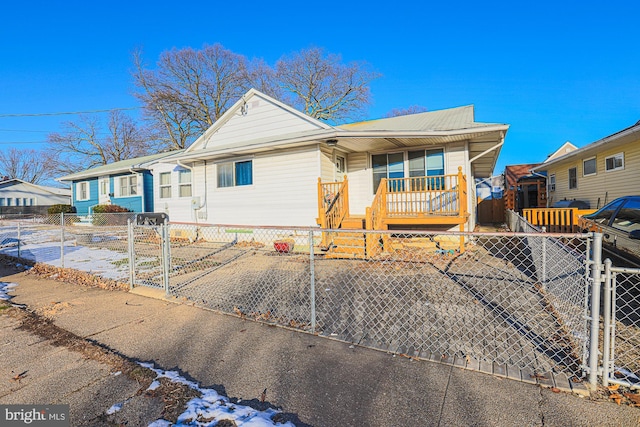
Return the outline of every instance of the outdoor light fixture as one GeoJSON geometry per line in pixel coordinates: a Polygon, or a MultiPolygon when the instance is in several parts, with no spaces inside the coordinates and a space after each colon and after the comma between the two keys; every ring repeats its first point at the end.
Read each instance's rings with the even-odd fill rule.
{"type": "Polygon", "coordinates": [[[327,141],[326,139],[326,144],[330,147],[335,147],[337,145],[338,141],[337,139],[328,139],[327,141]]]}

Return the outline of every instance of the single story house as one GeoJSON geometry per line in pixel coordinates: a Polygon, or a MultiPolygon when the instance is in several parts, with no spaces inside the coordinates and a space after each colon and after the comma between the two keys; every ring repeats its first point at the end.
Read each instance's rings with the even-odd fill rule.
{"type": "Polygon", "coordinates": [[[640,168],[640,121],[634,125],[580,148],[569,152],[553,159],[549,159],[544,163],[534,168],[534,172],[547,172],[548,207],[552,206],[559,201],[568,200],[581,200],[587,202],[591,209],[596,209],[621,196],[640,194],[640,177],[637,172],[640,168]]]}
{"type": "Polygon", "coordinates": [[[171,221],[206,224],[305,226],[322,226],[326,228],[355,228],[396,229],[416,228],[473,229],[475,222],[475,178],[487,178],[491,176],[509,125],[475,122],[473,105],[443,110],[334,126],[308,116],[252,88],[184,152],[152,162],[148,165],[154,178],[153,205],[157,211],[167,213],[171,221]]]}
{"type": "Polygon", "coordinates": [[[34,184],[15,178],[13,179],[6,179],[0,182],[0,212],[5,213],[34,213],[36,209],[24,209],[32,207],[46,207],[58,204],[70,204],[71,200],[71,192],[69,189],[46,186],[34,184]]]}
{"type": "Polygon", "coordinates": [[[77,214],[83,216],[90,215],[94,206],[106,204],[118,205],[137,213],[154,211],[154,179],[148,166],[153,162],[174,155],[181,151],[179,150],[125,160],[103,165],[58,178],[59,181],[71,184],[71,203],[76,209],[77,214]]]}

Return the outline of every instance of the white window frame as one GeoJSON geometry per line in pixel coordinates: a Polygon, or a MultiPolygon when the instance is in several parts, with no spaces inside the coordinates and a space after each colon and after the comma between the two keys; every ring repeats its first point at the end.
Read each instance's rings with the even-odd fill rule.
{"type": "Polygon", "coordinates": [[[178,170],[178,197],[185,198],[192,197],[193,191],[192,185],[193,175],[192,171],[188,169],[178,170]],[[189,181],[182,182],[182,177],[189,173],[189,181]],[[183,189],[187,190],[185,189],[189,187],[189,195],[183,195],[183,189]]]}
{"type": "Polygon", "coordinates": [[[90,199],[90,185],[89,181],[84,181],[76,183],[76,200],[79,201],[86,201],[90,199]],[[83,185],[85,188],[84,192],[82,189],[83,185]],[[83,192],[85,193],[83,197],[83,192]]]}
{"type": "Polygon", "coordinates": [[[159,198],[162,199],[167,199],[172,197],[172,173],[170,172],[161,172],[158,179],[159,185],[159,198]],[[162,181],[162,177],[165,176],[169,176],[169,183],[167,184],[163,184],[162,181]],[[168,189],[168,196],[163,196],[163,190],[165,190],[168,189]]]}
{"type": "Polygon", "coordinates": [[[583,177],[592,176],[597,175],[597,161],[595,156],[588,158],[583,160],[583,177]],[[592,161],[594,162],[594,172],[590,173],[586,173],[586,172],[585,166],[586,162],[589,162],[592,161]]]}
{"type": "Polygon", "coordinates": [[[139,197],[138,191],[138,187],[139,179],[138,174],[133,174],[127,175],[117,177],[117,181],[118,197],[124,198],[125,197],[139,197]],[[135,178],[135,185],[131,183],[132,178],[135,178]],[[131,194],[132,188],[135,188],[135,193],[131,194]],[[122,184],[122,180],[127,180],[125,185],[122,184]],[[127,190],[123,191],[123,188],[127,190]]]}
{"type": "Polygon", "coordinates": [[[550,174],[549,176],[548,187],[548,191],[551,192],[555,192],[556,188],[556,175],[554,174],[550,174]]]}
{"type": "Polygon", "coordinates": [[[624,152],[619,152],[621,153],[616,153],[616,154],[605,157],[605,172],[611,172],[620,170],[624,170],[624,152]],[[615,168],[609,169],[607,165],[607,161],[610,159],[617,159],[615,158],[620,158],[621,162],[621,166],[619,167],[615,167],[615,160],[614,163],[614,167],[615,168]]]}

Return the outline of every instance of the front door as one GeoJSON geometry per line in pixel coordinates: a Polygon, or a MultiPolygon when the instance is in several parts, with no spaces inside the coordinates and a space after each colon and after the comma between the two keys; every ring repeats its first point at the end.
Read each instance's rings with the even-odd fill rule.
{"type": "Polygon", "coordinates": [[[109,204],[110,202],[110,195],[109,197],[110,189],[110,181],[108,177],[106,178],[100,178],[99,181],[99,198],[98,203],[102,205],[103,204],[109,204]]]}

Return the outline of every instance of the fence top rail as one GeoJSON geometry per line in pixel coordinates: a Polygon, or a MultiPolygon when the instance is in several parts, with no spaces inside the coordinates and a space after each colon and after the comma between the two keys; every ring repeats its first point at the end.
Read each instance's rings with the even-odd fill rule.
{"type": "Polygon", "coordinates": [[[636,274],[640,274],[640,268],[622,267],[618,267],[612,266],[610,269],[611,272],[615,273],[636,274]]]}

